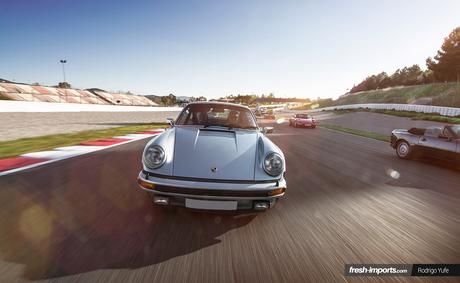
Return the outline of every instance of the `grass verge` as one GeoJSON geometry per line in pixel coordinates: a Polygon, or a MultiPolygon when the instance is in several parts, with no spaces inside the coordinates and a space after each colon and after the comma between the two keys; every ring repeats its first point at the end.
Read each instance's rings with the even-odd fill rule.
{"type": "Polygon", "coordinates": [[[292,106],[291,110],[310,110],[311,108],[311,103],[307,103],[299,106],[293,107],[292,106]]]}
{"type": "Polygon", "coordinates": [[[365,131],[349,128],[344,127],[332,124],[320,124],[319,127],[334,130],[351,134],[355,135],[374,139],[382,141],[389,142],[390,140],[390,136],[384,135],[378,133],[365,131]]]}
{"type": "Polygon", "coordinates": [[[336,110],[333,113],[340,114],[355,112],[370,112],[374,113],[385,114],[394,116],[411,118],[413,120],[422,120],[439,122],[446,123],[456,124],[460,124],[460,117],[453,117],[443,116],[439,114],[433,113],[422,113],[410,111],[387,110],[379,109],[373,109],[357,108],[359,109],[336,110]]]}
{"type": "MultiPolygon", "coordinates": [[[[460,83],[437,83],[422,85],[406,86],[402,86],[384,89],[366,91],[342,97],[332,103],[329,101],[325,101],[329,106],[338,105],[369,103],[403,103],[401,104],[412,103],[419,99],[426,99],[431,100],[431,105],[454,107],[460,107],[460,83]]],[[[320,102],[321,107],[325,107],[321,104],[320,102]]]]}
{"type": "Polygon", "coordinates": [[[4,158],[16,156],[26,153],[39,151],[48,150],[58,147],[76,145],[81,142],[97,139],[108,138],[115,136],[131,134],[139,131],[143,131],[158,128],[165,128],[167,124],[161,123],[157,123],[153,124],[142,124],[117,127],[100,130],[91,130],[74,133],[50,135],[37,137],[18,139],[16,140],[0,142],[0,158],[4,158]]]}

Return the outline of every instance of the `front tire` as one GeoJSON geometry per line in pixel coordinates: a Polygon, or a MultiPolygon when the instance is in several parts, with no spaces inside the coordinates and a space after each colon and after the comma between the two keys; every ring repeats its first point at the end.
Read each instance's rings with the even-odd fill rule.
{"type": "Polygon", "coordinates": [[[413,153],[413,149],[409,144],[407,141],[403,140],[401,141],[399,141],[396,146],[396,152],[399,158],[404,159],[409,159],[411,158],[413,153]]]}

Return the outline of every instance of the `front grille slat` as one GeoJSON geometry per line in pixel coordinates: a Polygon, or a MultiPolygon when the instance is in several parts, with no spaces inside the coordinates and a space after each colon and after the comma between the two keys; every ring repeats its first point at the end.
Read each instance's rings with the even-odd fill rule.
{"type": "Polygon", "coordinates": [[[159,192],[170,193],[185,194],[189,195],[212,196],[224,196],[245,197],[268,197],[271,190],[255,191],[228,190],[203,189],[187,188],[174,187],[161,185],[156,185],[154,190],[159,192]]]}
{"type": "Polygon", "coordinates": [[[143,170],[143,175],[144,173],[148,180],[149,176],[153,177],[167,179],[176,180],[189,181],[200,182],[221,183],[227,183],[248,184],[259,184],[272,183],[276,183],[280,181],[280,178],[268,180],[238,180],[216,179],[200,178],[192,177],[170,176],[152,173],[147,171],[143,170]]]}

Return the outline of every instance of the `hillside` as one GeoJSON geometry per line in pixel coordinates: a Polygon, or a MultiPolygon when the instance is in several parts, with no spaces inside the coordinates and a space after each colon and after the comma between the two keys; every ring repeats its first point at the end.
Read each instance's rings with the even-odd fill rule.
{"type": "Polygon", "coordinates": [[[460,83],[433,83],[435,84],[417,85],[413,86],[397,87],[375,90],[369,91],[365,91],[343,96],[336,100],[328,103],[320,104],[321,107],[349,104],[372,103],[391,103],[414,104],[434,105],[439,106],[456,107],[460,107],[460,83]]]}

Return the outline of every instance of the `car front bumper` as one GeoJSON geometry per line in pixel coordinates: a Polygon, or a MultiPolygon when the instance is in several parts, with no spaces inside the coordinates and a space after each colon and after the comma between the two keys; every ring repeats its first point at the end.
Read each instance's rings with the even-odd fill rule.
{"type": "Polygon", "coordinates": [[[168,176],[160,176],[143,171],[140,171],[138,178],[138,182],[141,189],[154,195],[169,196],[171,204],[180,205],[185,205],[185,200],[189,199],[227,201],[238,201],[238,209],[253,209],[255,202],[267,202],[271,206],[280,198],[285,194],[286,182],[284,178],[278,180],[258,181],[240,181],[234,182],[227,180],[201,180],[182,178],[176,178],[168,176]]]}
{"type": "Polygon", "coordinates": [[[316,126],[316,122],[304,121],[300,121],[302,122],[296,122],[298,126],[310,127],[315,126],[316,126]]]}

